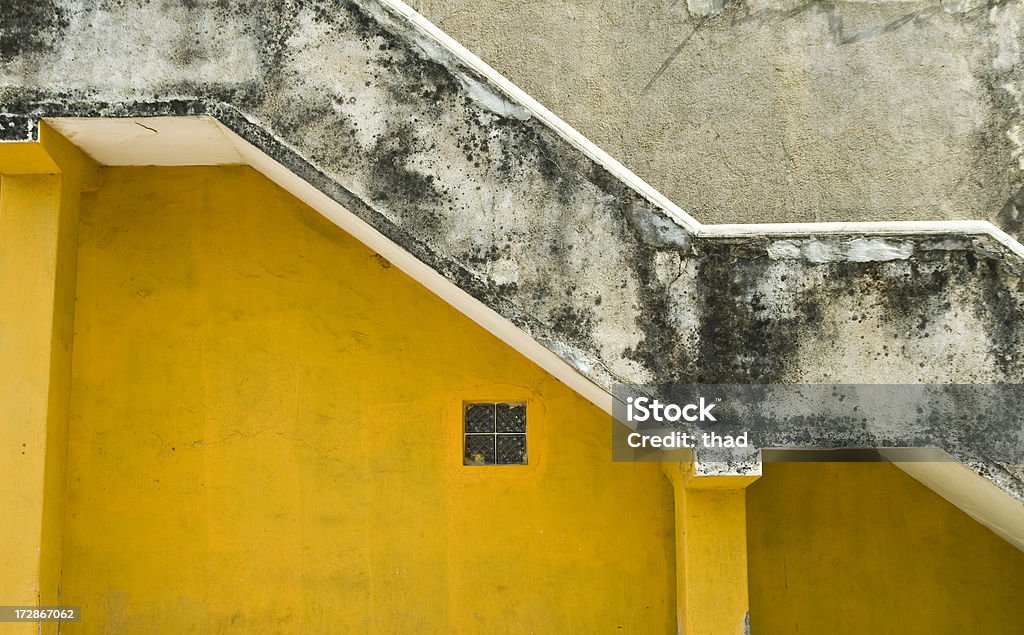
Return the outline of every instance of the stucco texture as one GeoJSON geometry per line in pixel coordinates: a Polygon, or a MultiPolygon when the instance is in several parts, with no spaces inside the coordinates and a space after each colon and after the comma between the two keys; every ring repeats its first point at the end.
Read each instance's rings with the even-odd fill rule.
{"type": "Polygon", "coordinates": [[[1022,162],[1024,69],[1021,57],[1022,6],[1016,2],[801,2],[790,0],[751,0],[725,3],[720,13],[705,14],[681,0],[495,0],[414,0],[411,5],[698,219],[706,223],[940,219],[989,219],[1014,232],[1021,226],[1017,215],[1024,206],[1022,162]]]}

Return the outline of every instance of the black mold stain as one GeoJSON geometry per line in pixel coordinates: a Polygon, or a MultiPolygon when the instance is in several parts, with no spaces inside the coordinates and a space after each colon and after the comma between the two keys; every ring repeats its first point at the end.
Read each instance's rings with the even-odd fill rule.
{"type": "Polygon", "coordinates": [[[590,312],[579,309],[570,304],[566,304],[557,308],[553,313],[551,325],[554,331],[560,334],[564,334],[568,339],[576,344],[587,344],[592,342],[592,334],[594,326],[593,316],[590,312]]]}
{"type": "Polygon", "coordinates": [[[950,285],[956,270],[950,266],[947,259],[958,252],[933,252],[934,256],[930,257],[918,253],[913,260],[887,263],[849,263],[830,278],[832,286],[844,279],[857,286],[860,293],[865,293],[881,298],[880,308],[886,325],[893,330],[901,330],[910,337],[928,337],[932,324],[952,306],[950,285]]]}
{"type": "Polygon", "coordinates": [[[642,305],[636,317],[636,323],[643,335],[641,342],[633,349],[626,351],[625,356],[629,359],[639,362],[652,372],[656,383],[681,382],[691,381],[694,374],[696,360],[688,359],[682,338],[686,335],[677,333],[666,323],[670,310],[669,297],[670,290],[658,280],[654,265],[654,250],[644,247],[638,247],[631,259],[641,285],[642,305]]]}
{"type": "Polygon", "coordinates": [[[173,52],[168,56],[170,61],[181,67],[191,66],[197,64],[209,61],[210,57],[203,40],[197,35],[189,37],[180,37],[176,40],[173,52]]]}
{"type": "Polygon", "coordinates": [[[10,61],[23,54],[48,51],[68,24],[68,19],[63,9],[53,0],[0,0],[0,61],[10,61]]]}
{"type": "Polygon", "coordinates": [[[666,252],[679,257],[681,271],[686,259],[692,256],[691,248],[652,243],[651,234],[653,230],[642,226],[647,218],[664,214],[633,190],[602,168],[590,170],[585,177],[604,193],[613,195],[619,206],[611,212],[618,220],[617,234],[621,239],[621,255],[625,257],[640,284],[640,306],[635,321],[643,337],[637,346],[625,352],[627,358],[638,362],[653,373],[656,382],[694,382],[700,362],[689,355],[686,341],[692,334],[676,332],[667,320],[672,311],[671,282],[665,284],[658,277],[655,263],[659,252],[666,252]]]}
{"type": "Polygon", "coordinates": [[[391,97],[398,104],[420,106],[427,105],[427,109],[436,112],[440,106],[457,93],[457,82],[450,71],[437,61],[426,58],[400,36],[386,29],[356,3],[346,2],[344,6],[346,10],[347,24],[361,41],[374,47],[378,53],[375,60],[382,68],[393,72],[383,84],[391,97]]]}
{"type": "Polygon", "coordinates": [[[1020,292],[1023,283],[1019,275],[1008,273],[1002,261],[990,258],[978,270],[982,301],[973,303],[975,310],[986,323],[986,337],[990,345],[992,354],[997,365],[1007,381],[1020,381],[1022,362],[1020,351],[1022,343],[1021,338],[1021,322],[1024,318],[1024,309],[1020,292]]]}
{"type": "Polygon", "coordinates": [[[31,139],[33,131],[33,126],[31,121],[26,117],[15,115],[0,114],[0,141],[25,141],[31,139]]]}
{"type": "Polygon", "coordinates": [[[368,185],[372,201],[387,207],[401,210],[410,227],[415,226],[433,236],[442,226],[440,215],[434,207],[446,198],[435,186],[434,176],[417,171],[412,164],[417,154],[422,151],[422,143],[417,137],[413,125],[404,125],[390,129],[377,140],[373,148],[369,151],[371,180],[368,185]]]}
{"type": "Polygon", "coordinates": [[[530,134],[530,140],[535,152],[535,164],[540,176],[553,186],[558,202],[564,206],[571,203],[579,188],[579,173],[573,170],[575,161],[564,155],[560,144],[551,139],[546,130],[540,130],[536,127],[532,127],[530,134]]]}
{"type": "Polygon", "coordinates": [[[694,371],[695,381],[699,383],[766,383],[783,381],[791,364],[791,357],[797,350],[803,328],[817,318],[818,310],[814,297],[806,297],[798,305],[795,318],[786,319],[768,314],[756,289],[768,261],[763,242],[733,243],[722,241],[705,241],[701,244],[697,280],[699,288],[701,316],[699,350],[694,371]]]}

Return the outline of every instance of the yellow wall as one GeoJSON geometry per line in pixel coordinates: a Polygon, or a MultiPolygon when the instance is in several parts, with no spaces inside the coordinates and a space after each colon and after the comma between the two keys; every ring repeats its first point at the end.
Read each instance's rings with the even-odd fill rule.
{"type": "Polygon", "coordinates": [[[312,211],[247,168],[106,169],[102,189],[83,198],[68,468],[69,477],[62,602],[82,605],[84,619],[62,633],[343,632],[667,633],[675,630],[672,490],[659,465],[610,463],[608,420],[604,414],[312,211]],[[529,400],[529,467],[462,467],[460,410],[463,399],[529,400]]]}
{"type": "MultiPolygon", "coordinates": [[[[675,528],[672,487],[657,464],[611,464],[607,416],[249,168],[106,168],[101,190],[82,195],[63,536],[40,528],[48,510],[61,510],[61,488],[47,483],[42,501],[42,468],[63,456],[63,444],[36,430],[31,453],[3,458],[4,487],[29,501],[3,518],[5,537],[30,546],[2,554],[23,561],[17,577],[0,577],[6,597],[27,572],[44,579],[32,558],[61,573],[59,604],[83,606],[84,621],[62,626],[65,633],[304,632],[609,632],[668,633],[676,631],[675,547],[707,558],[680,568],[684,581],[732,560],[719,539],[742,540],[743,510],[725,514],[716,503],[680,510],[683,526],[675,528]],[[460,405],[476,399],[528,401],[530,466],[462,467],[460,405]],[[32,490],[18,485],[31,472],[32,490]]],[[[1010,633],[1024,620],[1024,555],[889,464],[766,464],[764,476],[745,490],[751,624],[754,633],[1010,633]]],[[[47,322],[38,345],[37,376],[44,377],[53,326],[69,322],[72,311],[58,307],[52,320],[17,311],[8,294],[0,326],[17,336],[28,322],[47,322]]],[[[0,204],[0,228],[43,201],[39,196],[6,197],[0,204]]],[[[11,447],[23,431],[11,413],[21,398],[7,381],[2,436],[11,447]]],[[[746,597],[715,582],[679,596],[711,599],[707,608],[733,606],[714,591],[746,597]]],[[[31,262],[23,238],[0,262],[31,262]]],[[[714,625],[722,620],[694,613],[680,623],[714,625]]]]}
{"type": "Polygon", "coordinates": [[[1020,633],[1024,625],[1024,554],[892,465],[885,463],[766,463],[762,477],[747,489],[748,549],[752,633],[759,634],[820,633],[848,634],[881,633],[907,634],[1020,633]]]}

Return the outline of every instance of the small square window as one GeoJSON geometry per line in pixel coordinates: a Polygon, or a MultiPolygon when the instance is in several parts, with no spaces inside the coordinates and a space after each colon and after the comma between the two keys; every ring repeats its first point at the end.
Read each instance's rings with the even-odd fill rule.
{"type": "Polygon", "coordinates": [[[464,465],[502,465],[527,464],[526,435],[526,403],[471,403],[464,406],[464,465]]]}

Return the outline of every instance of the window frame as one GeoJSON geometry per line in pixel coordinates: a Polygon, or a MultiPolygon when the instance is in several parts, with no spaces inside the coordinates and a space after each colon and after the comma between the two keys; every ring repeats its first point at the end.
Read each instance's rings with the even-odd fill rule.
{"type": "Polygon", "coordinates": [[[511,399],[506,401],[483,400],[463,400],[461,411],[462,465],[466,467],[511,466],[530,466],[529,438],[528,427],[530,420],[529,400],[523,399],[511,399]],[[494,461],[474,462],[469,459],[469,442],[470,438],[491,439],[491,451],[494,461]],[[501,431],[499,424],[499,411],[504,406],[513,411],[518,408],[522,409],[521,431],[501,431]],[[501,438],[517,440],[521,445],[522,461],[500,462],[499,442],[501,438]],[[480,406],[490,406],[491,414],[490,430],[482,431],[471,431],[471,426],[480,425],[470,421],[470,410],[480,406]]]}

